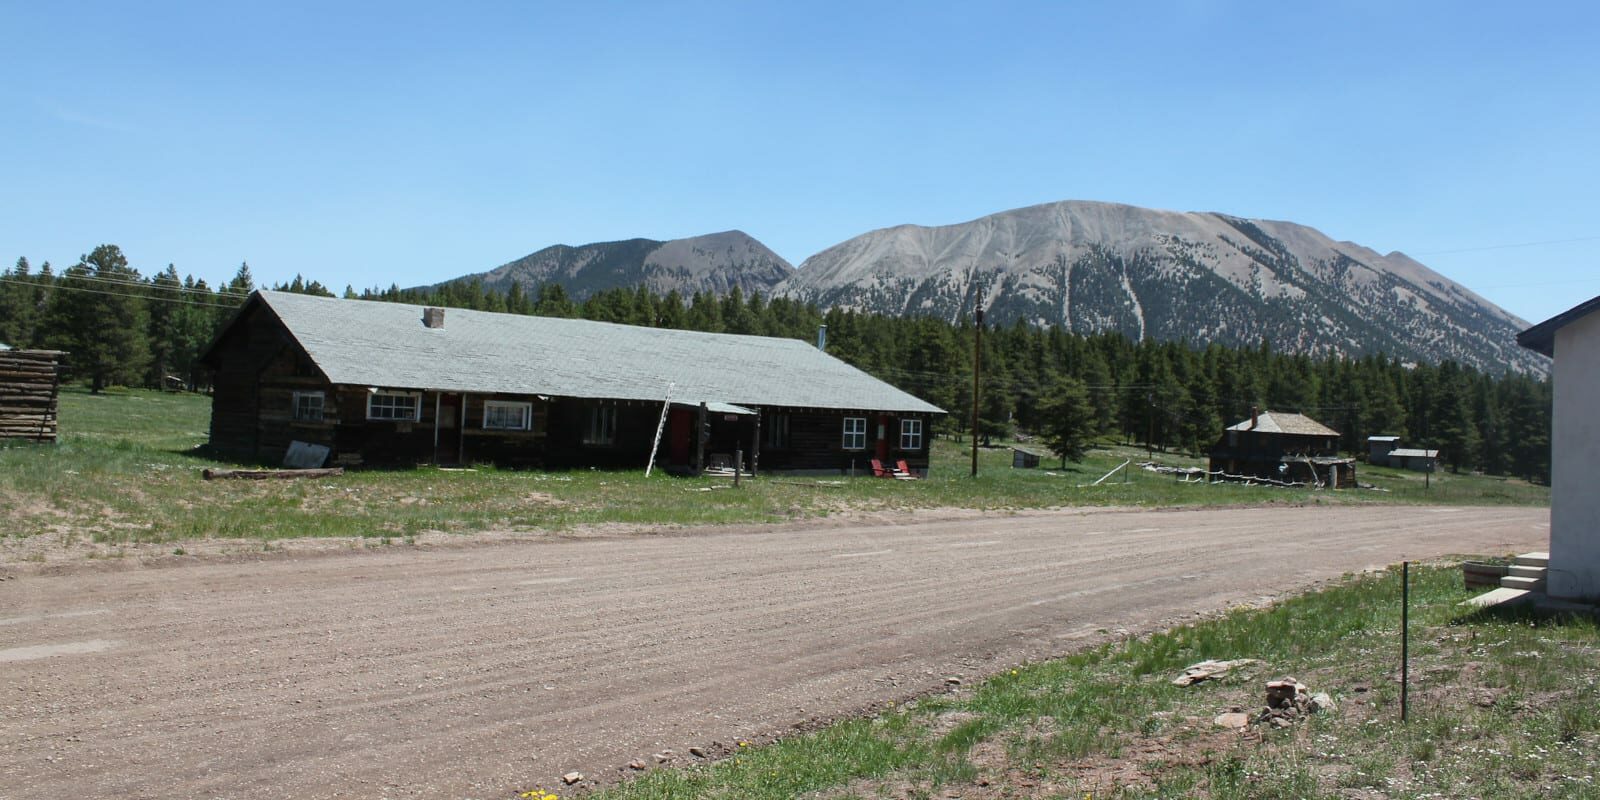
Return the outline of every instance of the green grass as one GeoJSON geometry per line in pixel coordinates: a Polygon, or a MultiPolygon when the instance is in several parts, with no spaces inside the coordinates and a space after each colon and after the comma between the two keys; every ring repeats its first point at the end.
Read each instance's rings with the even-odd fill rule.
{"type": "MultiPolygon", "coordinates": [[[[1393,491],[1324,491],[1184,483],[1173,477],[1134,469],[1099,486],[1087,485],[1126,459],[1144,460],[1144,449],[1110,445],[1094,450],[1083,463],[1014,471],[1007,447],[980,449],[980,477],[971,478],[968,445],[936,438],[931,479],[909,483],[862,477],[850,479],[761,478],[734,490],[726,479],[643,476],[642,471],[517,472],[483,468],[466,472],[430,468],[356,471],[337,478],[289,481],[201,481],[200,470],[217,464],[198,454],[207,434],[210,398],[197,395],[118,390],[97,396],[71,389],[61,396],[61,441],[55,446],[15,444],[0,447],[0,510],[8,519],[5,536],[22,537],[48,533],[105,544],[177,542],[206,537],[271,541],[284,538],[352,536],[394,541],[428,531],[563,530],[596,523],[679,525],[774,522],[851,511],[954,507],[999,510],[1075,506],[1179,506],[1289,503],[1548,503],[1548,490],[1521,482],[1474,476],[1435,475],[1426,490],[1420,475],[1363,468],[1361,478],[1393,491]]],[[[1173,466],[1199,466],[1199,459],[1156,453],[1157,460],[1173,466]]]]}
{"type": "Polygon", "coordinates": [[[1463,612],[1459,570],[1439,567],[1413,570],[1410,720],[1399,722],[1399,571],[1350,577],[1339,585],[1262,609],[1237,609],[1219,618],[1009,671],[959,694],[929,697],[908,706],[744,752],[719,763],[658,772],[594,795],[600,800],[654,800],[658,798],[922,797],[1207,798],[1222,800],[1281,798],[1396,797],[1592,798],[1600,796],[1600,629],[1592,618],[1549,619],[1463,612]],[[1287,675],[1335,696],[1339,709],[1301,719],[1289,729],[1266,728],[1244,736],[1212,726],[1211,717],[1234,707],[1259,710],[1264,680],[1287,675]],[[1182,689],[1169,683],[1184,667],[1206,658],[1248,658],[1266,662],[1246,673],[1182,689]]]}

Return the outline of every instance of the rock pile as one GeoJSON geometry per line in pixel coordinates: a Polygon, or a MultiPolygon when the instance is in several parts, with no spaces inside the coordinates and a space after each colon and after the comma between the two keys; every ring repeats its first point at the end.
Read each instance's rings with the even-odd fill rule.
{"type": "Polygon", "coordinates": [[[1313,713],[1337,711],[1337,704],[1327,692],[1311,693],[1308,687],[1291,676],[1266,682],[1265,708],[1254,714],[1249,714],[1238,708],[1217,716],[1213,721],[1216,726],[1242,730],[1252,725],[1269,725],[1275,728],[1287,728],[1303,717],[1313,713]]]}

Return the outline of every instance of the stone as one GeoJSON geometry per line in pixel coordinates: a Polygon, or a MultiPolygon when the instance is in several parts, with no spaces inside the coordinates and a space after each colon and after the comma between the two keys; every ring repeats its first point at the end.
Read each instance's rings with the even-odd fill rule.
{"type": "Polygon", "coordinates": [[[658,763],[665,763],[671,760],[672,756],[671,751],[665,751],[653,754],[652,758],[658,763]]]}
{"type": "Polygon", "coordinates": [[[1236,659],[1234,660],[1208,660],[1197,663],[1188,667],[1177,677],[1172,680],[1173,684],[1179,686],[1187,686],[1207,680],[1219,678],[1233,671],[1249,665],[1261,663],[1258,659],[1236,659]]]}
{"type": "Polygon", "coordinates": [[[704,748],[697,746],[692,746],[687,750],[691,756],[698,758],[707,758],[707,752],[704,748]]]}
{"type": "Polygon", "coordinates": [[[636,759],[629,762],[627,766],[632,770],[641,771],[647,769],[647,764],[642,760],[636,759]]]}
{"type": "Polygon", "coordinates": [[[1337,705],[1331,696],[1325,692],[1320,692],[1311,696],[1308,707],[1311,712],[1332,712],[1337,710],[1337,705]]]}
{"type": "Polygon", "coordinates": [[[1218,727],[1229,728],[1235,730],[1244,730],[1250,723],[1250,716],[1242,712],[1229,712],[1216,716],[1213,721],[1213,724],[1218,727]]]}
{"type": "Polygon", "coordinates": [[[573,785],[582,781],[585,778],[581,772],[574,771],[564,774],[560,779],[567,785],[573,785]]]}
{"type": "Polygon", "coordinates": [[[949,676],[944,679],[945,685],[958,686],[962,685],[962,679],[957,676],[949,676]]]}

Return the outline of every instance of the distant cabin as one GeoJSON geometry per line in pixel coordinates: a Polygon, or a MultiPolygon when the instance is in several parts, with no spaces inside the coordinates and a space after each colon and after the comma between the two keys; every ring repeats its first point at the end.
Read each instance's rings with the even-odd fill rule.
{"type": "Polygon", "coordinates": [[[1355,460],[1338,454],[1339,433],[1304,415],[1283,412],[1253,411],[1251,417],[1227,428],[1209,452],[1208,471],[1213,481],[1233,481],[1315,485],[1336,488],[1353,488],[1355,484],[1355,460]]]}
{"type": "Polygon", "coordinates": [[[657,329],[606,323],[258,291],[253,294],[202,357],[215,376],[210,444],[219,452],[277,463],[294,441],[328,448],[328,461],[337,464],[491,464],[540,467],[644,467],[654,447],[658,467],[689,472],[731,464],[742,453],[741,468],[834,474],[871,471],[870,461],[905,462],[915,471],[926,473],[933,420],[945,412],[799,340],[657,329]]]}

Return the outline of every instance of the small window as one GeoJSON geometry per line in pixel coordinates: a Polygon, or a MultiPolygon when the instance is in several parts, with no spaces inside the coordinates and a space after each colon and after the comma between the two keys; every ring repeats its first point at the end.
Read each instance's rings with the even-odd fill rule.
{"type": "Polygon", "coordinates": [[[923,438],[922,419],[902,419],[901,424],[900,449],[907,451],[918,451],[922,449],[923,438]]]}
{"type": "Polygon", "coordinates": [[[292,419],[299,421],[322,421],[324,417],[325,395],[322,391],[310,392],[304,392],[298,391],[293,393],[293,402],[292,419]]]}
{"type": "Polygon", "coordinates": [[[485,400],[482,428],[489,430],[527,430],[531,429],[532,407],[531,402],[485,400]]]}
{"type": "Polygon", "coordinates": [[[865,449],[866,443],[866,417],[844,417],[843,422],[843,448],[847,450],[858,450],[865,449]]]}
{"type": "Polygon", "coordinates": [[[376,392],[368,395],[368,419],[375,420],[416,421],[419,419],[420,395],[412,393],[376,392]]]}
{"type": "Polygon", "coordinates": [[[615,442],[617,422],[617,409],[613,406],[597,406],[590,409],[588,424],[583,440],[585,445],[611,445],[615,442]]]}
{"type": "Polygon", "coordinates": [[[774,449],[785,449],[789,447],[789,414],[771,414],[763,422],[763,444],[767,447],[774,449]]]}

